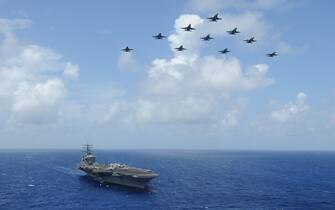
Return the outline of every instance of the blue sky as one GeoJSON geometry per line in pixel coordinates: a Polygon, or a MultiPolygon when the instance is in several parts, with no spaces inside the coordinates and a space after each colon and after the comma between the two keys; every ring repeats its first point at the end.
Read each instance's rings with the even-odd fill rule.
{"type": "Polygon", "coordinates": [[[87,141],[101,148],[221,149],[334,150],[335,102],[333,54],[335,30],[332,26],[334,2],[325,0],[318,2],[306,0],[258,0],[252,1],[212,0],[204,2],[199,0],[179,1],[76,1],[14,1],[1,0],[0,5],[0,129],[1,148],[29,147],[46,148],[77,148],[87,141]],[[210,23],[205,18],[218,12],[223,19],[217,23],[210,23]],[[179,27],[191,22],[197,29],[191,33],[181,31],[179,27]],[[242,33],[233,37],[224,32],[234,26],[238,27],[242,33]],[[202,43],[198,37],[211,33],[215,39],[207,43],[202,43]],[[166,40],[154,40],[151,36],[159,32],[169,36],[166,40]],[[241,40],[254,36],[258,39],[254,45],[248,45],[241,40]],[[121,53],[120,49],[128,45],[136,50],[130,54],[121,53]],[[188,50],[182,53],[176,53],[173,48],[183,44],[188,50]],[[278,50],[279,56],[273,59],[267,58],[264,54],[278,50]],[[226,56],[216,53],[227,46],[232,52],[226,56]]]}

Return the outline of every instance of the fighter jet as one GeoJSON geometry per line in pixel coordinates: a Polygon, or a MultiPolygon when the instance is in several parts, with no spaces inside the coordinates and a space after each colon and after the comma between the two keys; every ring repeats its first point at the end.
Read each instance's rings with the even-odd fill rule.
{"type": "Polygon", "coordinates": [[[249,39],[244,40],[245,42],[250,44],[257,41],[254,39],[256,38],[252,37],[249,39]]]}
{"type": "Polygon", "coordinates": [[[183,29],[186,31],[191,31],[196,29],[192,27],[190,23],[188,26],[180,28],[183,29]]]}
{"type": "Polygon", "coordinates": [[[218,18],[218,13],[216,14],[212,17],[206,18],[208,19],[212,22],[218,22],[216,21],[223,19],[219,17],[218,18]]]}
{"type": "Polygon", "coordinates": [[[240,33],[237,29],[237,28],[232,29],[234,30],[227,31],[229,34],[234,35],[238,33],[240,33]]]}
{"type": "Polygon", "coordinates": [[[129,52],[135,49],[132,49],[127,46],[125,47],[127,48],[121,49],[121,51],[125,52],[129,52]]]}
{"type": "Polygon", "coordinates": [[[225,54],[231,51],[228,50],[228,48],[224,48],[226,49],[219,51],[220,53],[225,54]]]}
{"type": "Polygon", "coordinates": [[[267,57],[273,57],[278,56],[277,52],[273,52],[265,55],[269,56],[267,57]]]}
{"type": "Polygon", "coordinates": [[[159,34],[152,36],[156,39],[163,39],[167,37],[161,34],[163,33],[157,33],[159,34]]]}
{"type": "Polygon", "coordinates": [[[184,45],[180,45],[178,48],[174,48],[178,51],[183,51],[187,49],[182,46],[184,45]]]}
{"type": "Polygon", "coordinates": [[[200,38],[204,41],[209,41],[214,38],[209,35],[211,34],[209,34],[203,37],[200,38]]]}

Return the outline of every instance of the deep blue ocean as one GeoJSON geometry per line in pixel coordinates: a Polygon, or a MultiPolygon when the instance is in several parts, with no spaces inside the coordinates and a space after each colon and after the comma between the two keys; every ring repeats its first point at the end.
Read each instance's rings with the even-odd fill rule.
{"type": "Polygon", "coordinates": [[[161,175],[152,181],[148,190],[142,191],[119,186],[103,186],[91,180],[76,168],[81,155],[81,151],[71,150],[0,150],[0,209],[140,209],[224,209],[228,208],[263,209],[335,209],[335,152],[256,152],[222,151],[198,151],[168,150],[164,151],[143,150],[139,151],[115,150],[108,151],[102,150],[94,150],[98,162],[121,162],[133,166],[148,168],[157,172],[161,175]]]}

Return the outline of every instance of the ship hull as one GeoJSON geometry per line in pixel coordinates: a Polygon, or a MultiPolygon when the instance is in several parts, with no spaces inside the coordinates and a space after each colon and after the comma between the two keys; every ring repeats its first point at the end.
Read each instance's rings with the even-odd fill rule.
{"type": "Polygon", "coordinates": [[[136,178],[129,176],[123,176],[110,174],[102,173],[91,173],[93,172],[83,170],[89,177],[98,182],[102,184],[113,184],[125,186],[140,189],[146,189],[148,186],[149,181],[155,177],[136,178]]]}

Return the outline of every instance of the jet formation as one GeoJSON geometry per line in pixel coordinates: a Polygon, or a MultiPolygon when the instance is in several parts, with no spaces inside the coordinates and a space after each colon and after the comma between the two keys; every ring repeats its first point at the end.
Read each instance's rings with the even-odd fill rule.
{"type": "Polygon", "coordinates": [[[235,35],[239,33],[240,33],[237,29],[237,28],[232,29],[234,30],[232,30],[226,32],[232,35],[235,35]]]}
{"type": "Polygon", "coordinates": [[[194,30],[196,29],[192,27],[190,23],[188,26],[180,28],[183,29],[186,31],[191,32],[193,30],[194,30]]]}
{"type": "Polygon", "coordinates": [[[187,49],[183,47],[183,45],[178,46],[180,47],[174,48],[178,51],[183,51],[187,49]]]}
{"type": "Polygon", "coordinates": [[[226,49],[219,51],[220,53],[225,54],[231,51],[228,50],[228,48],[224,48],[226,49]]]}
{"type": "Polygon", "coordinates": [[[123,49],[120,50],[124,52],[129,52],[135,49],[132,49],[127,46],[123,49]]]}
{"type": "Polygon", "coordinates": [[[216,13],[213,17],[209,17],[206,19],[208,19],[212,22],[218,22],[216,21],[221,20],[223,19],[217,16],[220,14],[216,13]]]}
{"type": "Polygon", "coordinates": [[[163,33],[157,33],[159,34],[152,36],[156,39],[163,39],[167,37],[161,34],[163,33]]]}
{"type": "Polygon", "coordinates": [[[278,56],[277,52],[273,52],[266,55],[269,57],[273,57],[278,56]]]}
{"type": "Polygon", "coordinates": [[[254,39],[256,38],[252,37],[249,39],[244,40],[245,42],[250,44],[257,41],[254,39]]]}
{"type": "MultiPolygon", "coordinates": [[[[218,13],[217,13],[211,17],[206,18],[211,22],[216,22],[220,20],[222,20],[222,18],[220,18],[218,13]]],[[[191,26],[191,24],[188,24],[187,26],[180,28],[187,32],[191,32],[197,29],[191,26]]],[[[231,30],[228,30],[227,33],[231,35],[236,35],[242,32],[238,31],[238,28],[236,27],[231,30]]],[[[162,40],[163,39],[168,37],[164,35],[161,34],[163,33],[158,33],[157,35],[151,36],[154,38],[158,40],[162,40]]],[[[247,44],[251,44],[257,41],[254,36],[250,38],[244,40],[247,44]]],[[[211,39],[215,39],[209,34],[206,35],[206,36],[199,38],[204,41],[210,41],[211,39]]],[[[179,45],[181,46],[174,48],[175,50],[180,52],[186,50],[187,50],[183,45],[179,45]]],[[[267,57],[274,57],[278,56],[278,53],[277,52],[274,52],[266,54],[267,57]]],[[[135,49],[132,49],[127,46],[123,49],[120,50],[127,53],[130,52],[135,49]]],[[[218,51],[219,53],[224,54],[231,52],[228,48],[218,51]]]]}
{"type": "Polygon", "coordinates": [[[200,38],[204,41],[208,41],[214,38],[209,35],[211,34],[209,34],[203,37],[200,38]]]}

